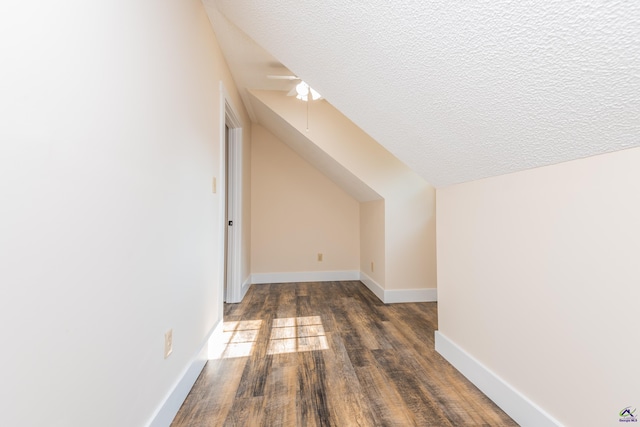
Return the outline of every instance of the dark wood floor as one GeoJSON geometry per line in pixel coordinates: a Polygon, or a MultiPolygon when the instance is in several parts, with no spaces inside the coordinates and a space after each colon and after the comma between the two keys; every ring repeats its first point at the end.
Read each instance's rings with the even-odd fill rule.
{"type": "Polygon", "coordinates": [[[438,426],[518,426],[512,420],[434,351],[434,332],[437,328],[437,303],[419,303],[384,305],[360,282],[316,283],[253,285],[241,304],[225,305],[225,334],[227,345],[221,346],[219,358],[209,361],[171,426],[438,426]]]}

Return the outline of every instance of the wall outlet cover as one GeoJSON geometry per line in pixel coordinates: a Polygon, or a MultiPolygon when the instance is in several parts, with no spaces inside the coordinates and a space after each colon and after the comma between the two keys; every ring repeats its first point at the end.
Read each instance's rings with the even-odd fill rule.
{"type": "Polygon", "coordinates": [[[165,359],[169,357],[173,350],[172,341],[172,328],[165,333],[164,350],[164,357],[165,359]]]}

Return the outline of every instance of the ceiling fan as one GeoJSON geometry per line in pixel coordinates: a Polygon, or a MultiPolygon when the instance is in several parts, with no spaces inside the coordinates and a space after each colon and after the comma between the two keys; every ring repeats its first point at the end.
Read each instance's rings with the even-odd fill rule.
{"type": "Polygon", "coordinates": [[[287,96],[296,96],[296,98],[304,101],[308,101],[309,94],[311,94],[311,100],[317,100],[322,98],[322,96],[299,77],[291,75],[268,75],[266,78],[276,80],[301,81],[297,85],[288,92],[287,96]]]}

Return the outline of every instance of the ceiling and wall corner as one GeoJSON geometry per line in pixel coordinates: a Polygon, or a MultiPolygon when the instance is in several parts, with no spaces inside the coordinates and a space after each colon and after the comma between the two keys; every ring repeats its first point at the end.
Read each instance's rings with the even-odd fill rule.
{"type": "Polygon", "coordinates": [[[257,123],[257,118],[252,109],[247,89],[255,88],[286,91],[291,90],[291,82],[285,80],[267,79],[267,75],[292,75],[290,71],[279,62],[268,52],[257,44],[247,35],[224,17],[211,2],[203,2],[211,23],[227,62],[230,68],[244,104],[252,121],[257,123]]]}
{"type": "Polygon", "coordinates": [[[335,160],[332,156],[312,142],[303,134],[289,124],[286,120],[263,103],[257,100],[254,95],[249,92],[250,105],[257,123],[264,127],[285,144],[339,186],[352,197],[359,202],[364,202],[381,199],[380,195],[350,170],[335,160]]]}
{"type": "MultiPolygon", "coordinates": [[[[203,0],[209,13],[228,24],[214,26],[226,55],[224,30],[244,34],[244,42],[254,41],[319,91],[329,102],[428,181],[438,187],[614,151],[640,145],[640,63],[640,2],[565,1],[556,0],[537,4],[499,0],[490,3],[446,2],[427,5],[420,1],[347,3],[340,2],[302,3],[291,0],[272,2],[239,2],[228,0],[203,0]]],[[[268,89],[266,79],[254,73],[251,89],[268,89]]],[[[240,71],[229,61],[235,76],[240,71]]]]}

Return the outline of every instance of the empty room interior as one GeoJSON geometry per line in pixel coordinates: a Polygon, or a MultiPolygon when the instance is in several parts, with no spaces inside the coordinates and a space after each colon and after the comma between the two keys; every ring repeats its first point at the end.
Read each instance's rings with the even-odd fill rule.
{"type": "Polygon", "coordinates": [[[640,3],[585,0],[570,2],[438,2],[402,1],[326,2],[202,0],[38,1],[0,4],[0,314],[4,328],[0,373],[0,425],[14,427],[259,425],[326,426],[612,426],[639,421],[640,389],[634,376],[638,369],[640,309],[640,3]]]}

